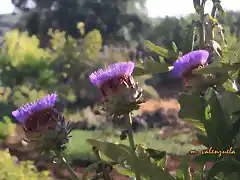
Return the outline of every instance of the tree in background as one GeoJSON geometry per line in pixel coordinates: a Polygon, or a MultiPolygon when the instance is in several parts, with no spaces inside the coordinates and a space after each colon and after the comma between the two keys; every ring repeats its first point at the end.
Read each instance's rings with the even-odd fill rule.
{"type": "Polygon", "coordinates": [[[99,29],[103,37],[104,41],[113,41],[126,42],[131,40],[140,41],[143,30],[148,27],[148,23],[144,22],[144,18],[146,18],[145,0],[118,0],[114,1],[110,0],[103,0],[99,1],[95,0],[73,0],[69,1],[61,0],[33,0],[35,7],[31,9],[27,7],[28,0],[12,0],[12,2],[15,6],[28,13],[22,21],[25,22],[25,29],[29,31],[31,35],[34,34],[40,37],[42,46],[46,46],[48,41],[47,32],[49,28],[57,29],[65,31],[73,37],[79,37],[80,35],[76,27],[78,22],[84,22],[86,33],[94,29],[99,29]]]}

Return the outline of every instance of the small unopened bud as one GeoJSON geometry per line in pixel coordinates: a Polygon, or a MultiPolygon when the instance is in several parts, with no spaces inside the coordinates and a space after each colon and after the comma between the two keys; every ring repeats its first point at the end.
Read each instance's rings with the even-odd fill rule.
{"type": "Polygon", "coordinates": [[[123,130],[120,135],[120,140],[126,140],[128,136],[128,130],[123,130]]]}

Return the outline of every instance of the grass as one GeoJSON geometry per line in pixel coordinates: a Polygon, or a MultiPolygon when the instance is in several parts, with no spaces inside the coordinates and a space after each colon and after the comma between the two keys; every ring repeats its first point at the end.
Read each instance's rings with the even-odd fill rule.
{"type": "MultiPolygon", "coordinates": [[[[201,150],[205,147],[201,146],[196,146],[190,143],[191,140],[195,138],[193,133],[187,134],[183,134],[163,140],[161,139],[157,139],[155,135],[157,131],[153,130],[146,132],[141,132],[134,134],[135,142],[138,144],[143,144],[147,146],[145,147],[156,149],[162,151],[166,151],[171,154],[179,155],[183,155],[187,154],[191,150],[201,150]]],[[[74,136],[70,140],[67,149],[65,153],[67,159],[71,161],[72,159],[95,160],[92,152],[92,147],[85,141],[91,138],[98,139],[104,141],[117,142],[123,144],[128,145],[128,140],[121,141],[115,130],[111,130],[111,129],[103,132],[97,131],[83,131],[79,130],[73,131],[71,135],[74,136]]]]}

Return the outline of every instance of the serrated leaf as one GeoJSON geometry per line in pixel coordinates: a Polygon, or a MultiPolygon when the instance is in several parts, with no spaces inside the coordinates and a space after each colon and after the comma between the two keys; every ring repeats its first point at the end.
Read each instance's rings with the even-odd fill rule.
{"type": "Polygon", "coordinates": [[[151,49],[151,51],[156,53],[161,56],[163,56],[163,57],[168,59],[169,57],[169,51],[166,49],[155,45],[151,42],[147,40],[146,39],[145,44],[150,51],[151,49]]]}
{"type": "Polygon", "coordinates": [[[164,171],[159,167],[158,167],[156,163],[151,162],[150,157],[148,157],[145,153],[141,153],[141,158],[135,158],[135,155],[134,155],[129,147],[124,145],[105,142],[98,141],[93,139],[88,139],[87,141],[92,145],[98,148],[100,152],[104,154],[108,157],[112,159],[113,161],[118,162],[124,167],[125,167],[126,161],[128,166],[132,169],[136,169],[143,177],[153,180],[159,180],[159,177],[162,177],[163,179],[170,180],[174,180],[173,176],[172,176],[168,173],[164,171]]]}

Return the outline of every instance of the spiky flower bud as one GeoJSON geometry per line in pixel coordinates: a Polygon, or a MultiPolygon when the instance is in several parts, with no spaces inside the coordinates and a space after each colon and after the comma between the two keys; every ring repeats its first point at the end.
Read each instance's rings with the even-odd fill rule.
{"type": "Polygon", "coordinates": [[[185,83],[186,86],[188,81],[188,80],[198,76],[193,74],[193,70],[194,70],[201,67],[205,67],[209,64],[208,63],[209,52],[205,50],[196,50],[198,51],[193,51],[186,54],[181,57],[182,58],[177,59],[171,72],[174,77],[179,77],[184,79],[185,83]]]}
{"type": "Polygon", "coordinates": [[[57,100],[57,94],[54,93],[46,96],[39,100],[32,103],[28,103],[24,105],[11,113],[22,125],[23,129],[25,133],[25,140],[29,143],[35,147],[39,147],[42,151],[49,150],[54,150],[56,149],[61,150],[68,141],[70,131],[65,123],[64,117],[59,113],[55,107],[55,104],[57,100]]]}
{"type": "Polygon", "coordinates": [[[132,62],[120,62],[122,63],[117,63],[110,65],[104,69],[100,69],[92,73],[89,77],[90,81],[101,90],[101,92],[104,98],[104,110],[111,114],[120,115],[130,112],[135,109],[137,109],[140,103],[141,103],[142,91],[138,86],[138,83],[135,82],[133,76],[132,78],[132,73],[134,69],[135,64],[132,62]]]}

